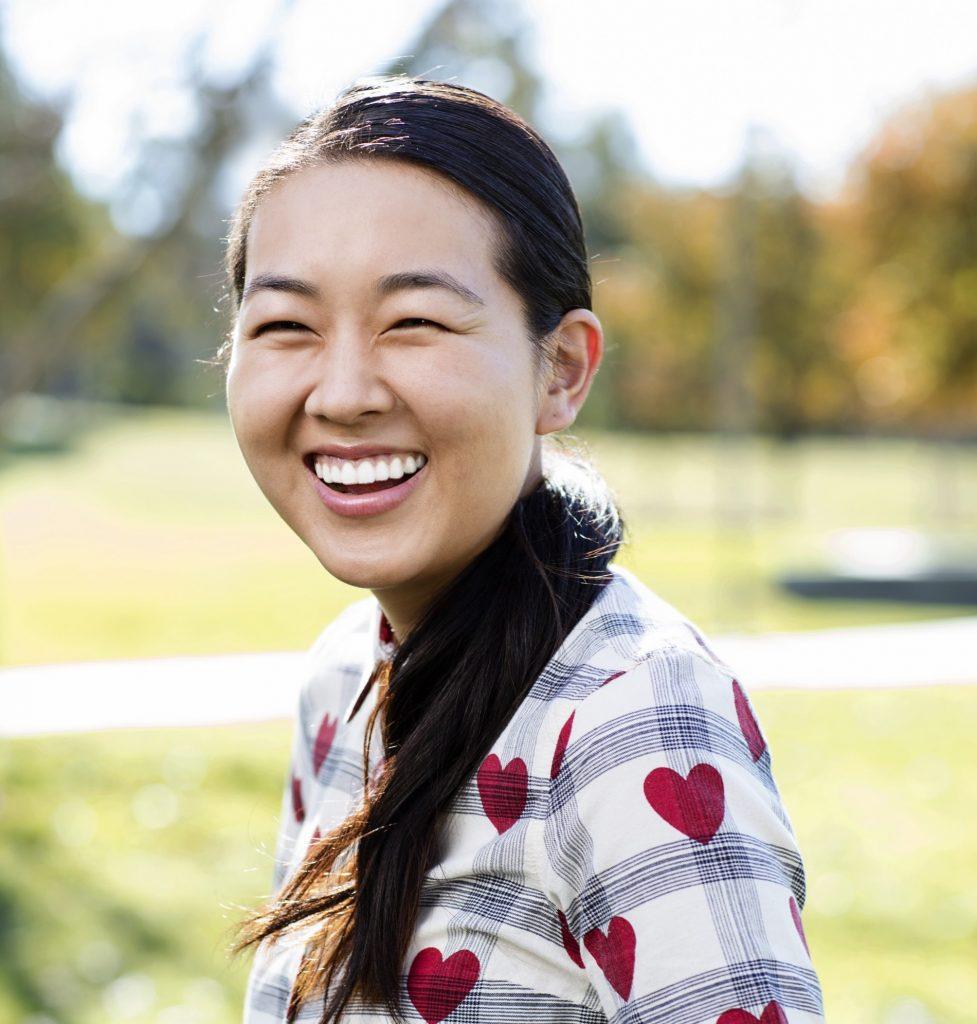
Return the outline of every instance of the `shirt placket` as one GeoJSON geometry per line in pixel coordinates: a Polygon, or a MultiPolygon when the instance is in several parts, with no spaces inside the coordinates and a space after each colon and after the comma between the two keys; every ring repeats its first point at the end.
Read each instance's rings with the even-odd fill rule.
{"type": "MultiPolygon", "coordinates": [[[[392,628],[378,603],[374,608],[371,627],[372,645],[372,661],[365,670],[359,688],[348,706],[345,718],[347,725],[360,716],[364,733],[370,716],[379,700],[382,681],[398,647],[392,628]]],[[[371,734],[367,762],[369,768],[368,779],[374,784],[382,769],[385,754],[381,729],[377,723],[371,734]]]]}

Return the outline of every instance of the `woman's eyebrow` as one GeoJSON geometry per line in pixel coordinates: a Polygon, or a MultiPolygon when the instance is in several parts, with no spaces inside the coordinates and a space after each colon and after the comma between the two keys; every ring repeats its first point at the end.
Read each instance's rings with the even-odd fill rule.
{"type": "Polygon", "coordinates": [[[292,293],[309,298],[318,299],[322,298],[320,290],[314,285],[303,280],[282,275],[265,273],[256,275],[244,290],[241,300],[242,304],[253,294],[261,290],[267,290],[292,293]]]}
{"type": "Polygon", "coordinates": [[[485,301],[475,292],[446,271],[440,270],[419,270],[393,273],[380,278],[375,285],[375,291],[378,296],[385,296],[401,290],[436,288],[446,289],[454,293],[470,304],[484,307],[485,301]]]}
{"type": "MultiPolygon", "coordinates": [[[[386,275],[378,279],[374,287],[375,294],[380,298],[402,290],[438,288],[449,290],[471,305],[484,306],[485,302],[479,295],[445,270],[432,270],[404,271],[386,275]]],[[[255,276],[242,293],[241,304],[258,291],[265,290],[286,292],[313,299],[322,299],[322,292],[313,284],[304,280],[280,274],[264,273],[255,276]]]]}

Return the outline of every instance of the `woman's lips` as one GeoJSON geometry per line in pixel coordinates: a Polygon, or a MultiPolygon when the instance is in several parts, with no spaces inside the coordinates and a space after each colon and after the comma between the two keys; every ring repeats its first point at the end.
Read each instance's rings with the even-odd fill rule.
{"type": "Polygon", "coordinates": [[[337,514],[350,517],[358,517],[378,514],[396,508],[413,492],[425,478],[431,460],[428,458],[420,469],[396,486],[362,494],[344,493],[334,490],[319,478],[314,469],[306,465],[316,491],[325,505],[337,514]]]}

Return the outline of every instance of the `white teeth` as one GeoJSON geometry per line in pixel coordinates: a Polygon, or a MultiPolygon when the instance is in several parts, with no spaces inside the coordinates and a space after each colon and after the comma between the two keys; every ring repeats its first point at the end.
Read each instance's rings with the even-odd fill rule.
{"type": "Polygon", "coordinates": [[[340,483],[344,485],[373,483],[378,481],[395,480],[420,470],[428,461],[425,455],[418,453],[411,453],[405,456],[398,455],[357,460],[342,460],[334,457],[320,456],[314,462],[315,473],[326,483],[340,483]]]}

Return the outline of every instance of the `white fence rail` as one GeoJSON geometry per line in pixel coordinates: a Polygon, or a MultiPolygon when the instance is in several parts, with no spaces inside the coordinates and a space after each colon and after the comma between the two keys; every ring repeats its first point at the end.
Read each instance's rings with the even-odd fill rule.
{"type": "MultiPolygon", "coordinates": [[[[305,652],[267,653],[88,662],[0,669],[0,736],[12,737],[116,728],[210,725],[292,718],[305,659],[305,652]]],[[[977,615],[936,621],[789,633],[715,635],[709,638],[717,653],[737,672],[746,689],[884,687],[977,683],[977,615]]]]}

